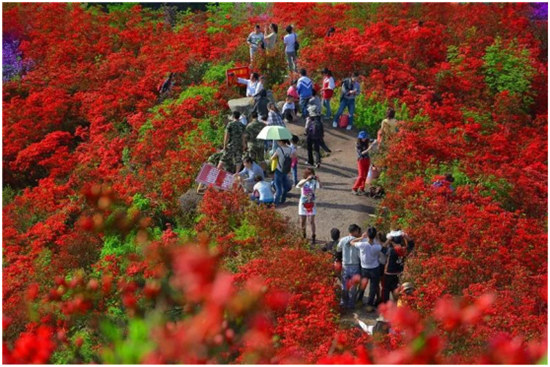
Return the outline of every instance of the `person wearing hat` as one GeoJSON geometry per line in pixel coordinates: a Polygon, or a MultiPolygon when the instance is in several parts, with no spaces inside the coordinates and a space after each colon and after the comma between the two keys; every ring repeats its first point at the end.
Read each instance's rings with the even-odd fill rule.
{"type": "Polygon", "coordinates": [[[324,130],[319,111],[315,105],[310,105],[308,108],[308,116],[306,120],[305,130],[307,138],[306,138],[308,154],[308,159],[305,164],[311,165],[315,165],[316,169],[320,165],[321,161],[320,148],[320,143],[322,138],[324,134],[324,130]],[[314,149],[316,154],[316,158],[314,161],[313,153],[314,149]]]}
{"type": "Polygon", "coordinates": [[[397,290],[399,285],[399,277],[404,269],[404,262],[406,257],[414,248],[414,241],[401,230],[395,230],[397,231],[392,231],[386,236],[389,240],[389,247],[387,253],[387,260],[384,272],[384,286],[382,292],[382,302],[387,302],[390,298],[390,293],[394,295],[394,299],[398,298],[397,290]]]}
{"type": "Polygon", "coordinates": [[[358,176],[356,180],[352,189],[352,194],[357,195],[365,195],[365,186],[367,175],[369,169],[370,163],[370,159],[368,154],[369,142],[369,137],[366,131],[360,131],[358,135],[356,146],[358,167],[358,176]]]}

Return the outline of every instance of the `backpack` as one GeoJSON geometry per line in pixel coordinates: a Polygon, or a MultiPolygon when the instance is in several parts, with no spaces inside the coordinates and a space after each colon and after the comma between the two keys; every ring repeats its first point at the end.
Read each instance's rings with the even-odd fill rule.
{"type": "Polygon", "coordinates": [[[281,165],[283,174],[288,174],[291,170],[291,158],[289,154],[288,156],[284,154],[284,150],[281,148],[280,148],[283,153],[283,157],[284,157],[283,161],[281,165]]]}
{"type": "Polygon", "coordinates": [[[347,114],[343,114],[340,116],[339,123],[339,127],[342,128],[346,128],[348,126],[349,122],[349,115],[347,114]]]}
{"type": "Polygon", "coordinates": [[[295,40],[294,47],[296,53],[298,51],[300,46],[297,40],[297,37],[295,33],[294,34],[295,36],[295,40]]]}
{"type": "Polygon", "coordinates": [[[321,139],[323,136],[323,125],[319,116],[313,117],[314,121],[309,124],[308,129],[308,137],[312,138],[313,139],[321,139]]]}

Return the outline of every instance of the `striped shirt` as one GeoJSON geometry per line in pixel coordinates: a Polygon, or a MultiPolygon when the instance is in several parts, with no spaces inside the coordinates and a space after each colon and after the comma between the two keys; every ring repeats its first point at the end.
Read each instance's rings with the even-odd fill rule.
{"type": "Polygon", "coordinates": [[[278,112],[270,110],[268,114],[268,120],[267,125],[270,126],[281,126],[285,127],[286,126],[281,116],[278,112]]]}

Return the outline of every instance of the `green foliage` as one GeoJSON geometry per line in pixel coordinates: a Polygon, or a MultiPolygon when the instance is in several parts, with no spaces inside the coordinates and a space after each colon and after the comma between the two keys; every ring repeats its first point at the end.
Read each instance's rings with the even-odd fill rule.
{"type": "Polygon", "coordinates": [[[226,70],[235,67],[235,62],[231,61],[226,63],[213,64],[207,69],[203,77],[203,81],[210,83],[214,82],[223,83],[226,78],[226,70]]]}
{"type": "Polygon", "coordinates": [[[251,238],[253,238],[257,236],[257,232],[255,227],[250,225],[248,221],[245,218],[241,223],[240,225],[234,232],[236,236],[234,237],[238,240],[245,240],[251,238]]]}
{"type": "Polygon", "coordinates": [[[107,347],[102,350],[101,354],[103,362],[109,364],[139,364],[147,354],[156,347],[149,335],[151,327],[147,324],[152,320],[147,321],[133,317],[128,324],[127,334],[123,335],[122,331],[116,326],[106,322],[102,324],[102,329],[104,333],[110,340],[112,347],[107,347]]]}
{"type": "Polygon", "coordinates": [[[214,87],[199,85],[195,86],[192,86],[183,91],[178,97],[176,101],[178,105],[182,103],[189,98],[193,98],[199,96],[202,98],[202,103],[204,104],[209,103],[213,101],[216,90],[214,87]]]}
{"type": "Polygon", "coordinates": [[[444,175],[447,173],[451,173],[454,179],[453,186],[458,187],[456,186],[469,185],[474,182],[462,171],[460,161],[456,160],[449,163],[442,163],[437,166],[433,167],[427,168],[424,173],[424,177],[431,182],[434,176],[439,175],[444,175]]]}
{"type": "MultiPolygon", "coordinates": [[[[371,137],[376,137],[377,132],[381,125],[382,120],[385,118],[389,104],[387,100],[383,102],[378,101],[374,96],[367,98],[357,98],[356,103],[356,112],[354,118],[354,125],[359,129],[366,130],[371,137]]],[[[408,120],[408,110],[406,105],[404,104],[399,105],[398,101],[394,99],[393,106],[396,106],[396,120],[408,120]]]]}
{"type": "Polygon", "coordinates": [[[202,140],[210,143],[214,146],[221,146],[223,143],[224,129],[223,122],[219,121],[215,122],[210,119],[201,120],[198,124],[198,130],[202,132],[202,140]]]}
{"type": "Polygon", "coordinates": [[[3,187],[3,195],[2,199],[3,206],[5,206],[12,202],[16,195],[17,196],[18,195],[18,191],[12,188],[12,187],[8,185],[3,187]]]}
{"type": "Polygon", "coordinates": [[[125,12],[133,8],[135,6],[140,4],[136,2],[125,2],[123,3],[109,3],[107,4],[107,8],[109,13],[118,12],[125,12]]]}
{"type": "Polygon", "coordinates": [[[145,210],[149,209],[150,205],[150,201],[140,193],[136,193],[133,197],[133,205],[139,209],[140,210],[145,210]]]}
{"type": "Polygon", "coordinates": [[[364,26],[366,21],[376,22],[379,17],[379,8],[382,4],[381,3],[365,2],[357,2],[349,4],[352,5],[349,12],[352,22],[346,25],[349,27],[355,27],[364,26]]]}
{"type": "Polygon", "coordinates": [[[491,196],[497,201],[501,203],[506,210],[511,211],[515,210],[513,202],[511,197],[511,193],[514,186],[504,178],[498,178],[493,175],[489,175],[479,179],[480,183],[484,188],[481,192],[482,195],[487,196],[491,196]]]}
{"type": "Polygon", "coordinates": [[[533,102],[531,84],[535,71],[530,62],[530,54],[528,49],[520,48],[516,41],[511,42],[508,46],[503,45],[501,39],[497,38],[494,43],[486,48],[486,53],[483,58],[484,62],[484,67],[485,80],[492,92],[495,93],[506,91],[516,95],[523,96],[523,102],[527,106],[533,102]]]}
{"type": "Polygon", "coordinates": [[[129,235],[125,237],[121,235],[113,234],[115,235],[106,235],[104,238],[103,246],[100,253],[100,257],[103,258],[109,255],[122,256],[136,252],[135,235],[129,235]]]}
{"type": "Polygon", "coordinates": [[[481,113],[481,112],[473,110],[467,110],[465,108],[462,112],[465,119],[472,119],[475,123],[479,123],[483,129],[482,134],[489,134],[497,125],[493,120],[490,112],[481,113]]]}

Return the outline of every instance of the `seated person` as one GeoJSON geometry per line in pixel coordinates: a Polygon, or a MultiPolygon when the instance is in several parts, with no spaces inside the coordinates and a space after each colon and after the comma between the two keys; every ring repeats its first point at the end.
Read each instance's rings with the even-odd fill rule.
{"type": "Polygon", "coordinates": [[[259,175],[263,178],[264,174],[263,169],[257,164],[249,157],[244,157],[243,162],[244,168],[239,172],[235,174],[237,180],[241,183],[244,188],[246,192],[251,192],[255,182],[255,177],[259,175]]]}
{"type": "Polygon", "coordinates": [[[284,119],[287,123],[291,122],[296,121],[295,107],[294,98],[288,95],[282,109],[282,114],[284,119]]]}
{"type": "Polygon", "coordinates": [[[271,185],[269,182],[264,181],[263,175],[257,175],[254,179],[255,183],[256,182],[253,188],[253,194],[251,195],[251,199],[263,204],[269,204],[274,203],[274,197],[271,185]]]}

